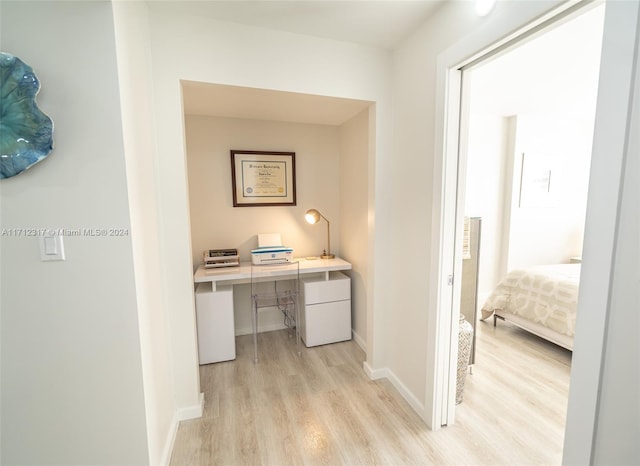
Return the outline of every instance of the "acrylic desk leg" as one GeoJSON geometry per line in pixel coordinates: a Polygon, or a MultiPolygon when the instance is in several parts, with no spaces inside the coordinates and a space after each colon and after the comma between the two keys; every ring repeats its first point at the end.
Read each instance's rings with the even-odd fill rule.
{"type": "Polygon", "coordinates": [[[253,335],[254,357],[254,363],[258,363],[257,342],[257,303],[255,297],[252,297],[252,321],[253,335]]]}
{"type": "Polygon", "coordinates": [[[301,355],[300,342],[300,309],[298,304],[299,304],[298,300],[299,296],[300,295],[296,294],[295,310],[296,316],[295,315],[296,322],[296,326],[295,330],[296,334],[296,341],[298,356],[300,357],[301,355]]]}

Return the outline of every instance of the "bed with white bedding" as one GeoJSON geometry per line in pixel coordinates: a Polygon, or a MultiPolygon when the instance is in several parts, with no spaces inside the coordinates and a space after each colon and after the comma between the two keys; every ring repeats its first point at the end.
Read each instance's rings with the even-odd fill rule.
{"type": "Polygon", "coordinates": [[[530,332],[568,349],[572,350],[575,327],[577,302],[580,274],[580,264],[559,264],[533,267],[511,271],[503,278],[483,305],[481,321],[493,316],[495,326],[497,319],[506,320],[530,332]]]}

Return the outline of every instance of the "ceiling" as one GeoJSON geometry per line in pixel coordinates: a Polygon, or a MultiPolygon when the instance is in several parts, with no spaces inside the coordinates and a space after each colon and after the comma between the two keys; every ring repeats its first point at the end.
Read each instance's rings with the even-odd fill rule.
{"type": "MultiPolygon", "coordinates": [[[[356,43],[368,46],[391,50],[426,21],[445,0],[226,0],[146,0],[150,7],[162,10],[172,15],[190,15],[269,29],[356,43]]],[[[185,114],[331,125],[338,126],[370,106],[372,102],[312,95],[187,81],[182,83],[185,114]]]]}
{"type": "Polygon", "coordinates": [[[289,122],[338,126],[370,106],[372,102],[367,101],[254,88],[188,81],[182,81],[184,113],[190,115],[213,116],[259,120],[271,120],[289,122]]]}
{"type": "MultiPolygon", "coordinates": [[[[495,92],[476,93],[477,99],[500,114],[531,113],[561,105],[579,115],[586,114],[595,97],[584,91],[585,87],[593,88],[587,76],[597,76],[598,56],[589,52],[598,49],[599,34],[593,33],[601,28],[602,18],[594,11],[549,32],[529,42],[487,66],[472,73],[474,85],[487,89],[500,89],[495,92]],[[559,97],[555,90],[563,91],[559,97]],[[546,83],[553,83],[550,89],[546,83]]],[[[413,1],[393,0],[338,0],[219,1],[215,0],[147,0],[157,7],[169,9],[171,13],[204,16],[214,19],[234,22],[386,48],[391,48],[423,23],[444,0],[413,1]]],[[[372,102],[261,89],[196,82],[182,82],[185,114],[333,125],[340,125],[370,106],[372,102]]]]}
{"type": "Polygon", "coordinates": [[[489,62],[469,71],[473,107],[495,115],[538,114],[559,114],[567,118],[592,120],[596,105],[604,15],[604,3],[574,18],[561,23],[489,62]]]}
{"type": "Polygon", "coordinates": [[[277,30],[363,44],[387,49],[391,49],[422,24],[446,0],[229,0],[147,0],[147,2],[175,14],[186,14],[277,30]]]}

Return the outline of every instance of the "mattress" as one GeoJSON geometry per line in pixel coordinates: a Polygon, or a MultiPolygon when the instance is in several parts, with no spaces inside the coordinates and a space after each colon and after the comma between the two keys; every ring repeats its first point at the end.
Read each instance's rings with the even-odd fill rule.
{"type": "Polygon", "coordinates": [[[575,332],[576,313],[581,264],[559,264],[553,265],[537,266],[525,269],[512,270],[500,282],[484,304],[482,308],[482,321],[495,314],[502,316],[508,314],[517,316],[519,321],[528,321],[552,330],[562,335],[573,337],[575,332]]]}

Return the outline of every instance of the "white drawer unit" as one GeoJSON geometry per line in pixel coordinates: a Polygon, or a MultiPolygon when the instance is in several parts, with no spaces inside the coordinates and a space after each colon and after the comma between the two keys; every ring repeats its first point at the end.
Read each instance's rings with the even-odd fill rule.
{"type": "Polygon", "coordinates": [[[308,277],[300,280],[301,300],[303,307],[300,318],[300,333],[305,345],[309,347],[344,341],[351,339],[351,288],[350,278],[341,272],[331,272],[320,277],[308,277]]]}
{"type": "Polygon", "coordinates": [[[213,292],[211,282],[198,284],[195,291],[199,361],[200,365],[236,359],[234,319],[233,294],[232,286],[219,286],[213,292]]]}

